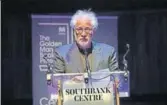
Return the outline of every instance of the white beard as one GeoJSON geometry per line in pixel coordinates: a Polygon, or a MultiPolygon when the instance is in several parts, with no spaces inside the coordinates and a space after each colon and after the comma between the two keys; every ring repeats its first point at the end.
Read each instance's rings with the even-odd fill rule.
{"type": "Polygon", "coordinates": [[[90,47],[90,42],[80,42],[78,43],[79,45],[82,49],[86,49],[90,47]]]}

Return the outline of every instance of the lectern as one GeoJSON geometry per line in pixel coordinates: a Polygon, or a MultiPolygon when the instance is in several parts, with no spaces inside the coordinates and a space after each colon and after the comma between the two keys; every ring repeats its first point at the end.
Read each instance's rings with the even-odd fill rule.
{"type": "Polygon", "coordinates": [[[127,76],[127,73],[125,78],[125,71],[105,72],[108,70],[100,70],[97,72],[92,72],[90,77],[89,78],[89,82],[87,83],[85,83],[84,78],[84,73],[74,73],[56,74],[52,74],[51,77],[51,81],[49,85],[48,83],[48,91],[50,98],[50,99],[55,100],[57,105],[120,105],[119,99],[121,98],[119,97],[129,97],[130,94],[129,89],[129,71],[127,76]]]}

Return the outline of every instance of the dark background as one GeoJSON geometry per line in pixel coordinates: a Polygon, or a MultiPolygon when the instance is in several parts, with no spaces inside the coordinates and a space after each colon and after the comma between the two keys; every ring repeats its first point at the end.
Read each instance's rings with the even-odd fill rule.
{"type": "Polygon", "coordinates": [[[121,65],[122,56],[125,52],[125,44],[128,43],[130,44],[131,50],[127,58],[129,63],[129,69],[131,73],[131,97],[121,99],[121,105],[167,105],[166,98],[167,100],[167,32],[167,0],[2,0],[2,67],[2,105],[14,104],[21,105],[32,105],[32,74],[31,41],[31,13],[74,13],[78,9],[93,8],[91,9],[98,13],[105,12],[110,12],[114,15],[119,15],[118,24],[119,54],[120,58],[120,67],[121,65]]]}

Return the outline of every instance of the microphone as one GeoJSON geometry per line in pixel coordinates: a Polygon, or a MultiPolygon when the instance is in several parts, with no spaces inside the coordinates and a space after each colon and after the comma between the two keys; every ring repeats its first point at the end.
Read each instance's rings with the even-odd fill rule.
{"type": "Polygon", "coordinates": [[[126,81],[128,78],[128,72],[127,67],[128,69],[128,63],[126,59],[126,57],[130,50],[130,45],[128,44],[126,44],[127,49],[126,52],[123,57],[123,62],[124,66],[123,70],[125,71],[124,76],[126,81]]]}
{"type": "Polygon", "coordinates": [[[50,64],[49,63],[47,59],[47,55],[44,55],[43,57],[47,63],[47,66],[48,68],[46,72],[46,76],[47,84],[50,85],[51,85],[51,69],[52,69],[50,64]]]}
{"type": "Polygon", "coordinates": [[[86,73],[84,73],[84,78],[86,85],[89,81],[90,73],[90,67],[88,59],[88,54],[87,50],[84,50],[85,59],[86,69],[86,73]]]}
{"type": "Polygon", "coordinates": [[[130,46],[129,43],[128,45],[127,43],[126,45],[129,50],[130,46]]]}

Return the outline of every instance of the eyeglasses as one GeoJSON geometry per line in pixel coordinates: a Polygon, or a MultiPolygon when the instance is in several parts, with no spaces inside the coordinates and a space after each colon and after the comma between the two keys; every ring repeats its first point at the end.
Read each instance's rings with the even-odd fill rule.
{"type": "Polygon", "coordinates": [[[84,28],[80,27],[76,28],[75,27],[75,31],[79,34],[82,34],[80,33],[84,32],[88,34],[93,31],[93,29],[88,27],[84,28]]]}

